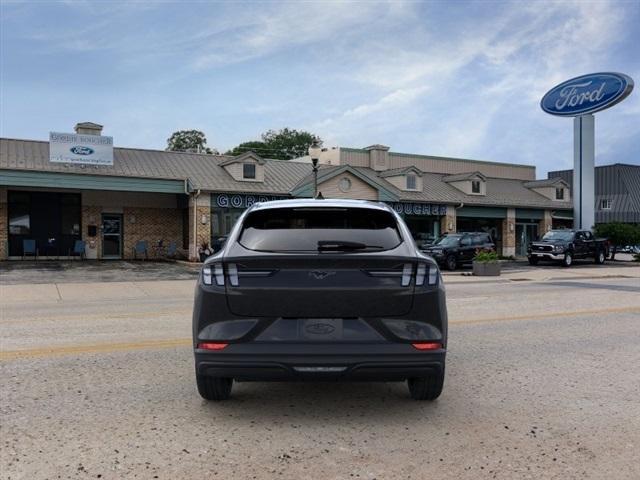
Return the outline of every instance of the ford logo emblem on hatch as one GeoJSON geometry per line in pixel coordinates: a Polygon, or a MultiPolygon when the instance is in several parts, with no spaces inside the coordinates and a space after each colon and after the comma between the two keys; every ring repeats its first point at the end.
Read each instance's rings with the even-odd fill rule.
{"type": "Polygon", "coordinates": [[[630,94],[634,86],[633,80],[628,76],[623,74],[610,72],[603,72],[580,76],[566,81],[549,90],[541,100],[541,108],[547,113],[559,116],[578,116],[593,113],[610,107],[620,102],[630,94]]]}
{"type": "Polygon", "coordinates": [[[75,146],[70,148],[70,150],[73,154],[80,155],[90,155],[94,153],[94,151],[92,148],[84,146],[75,146]]]}
{"type": "Polygon", "coordinates": [[[335,329],[333,325],[325,323],[313,323],[305,325],[305,331],[310,334],[321,335],[327,335],[333,333],[335,329]]]}

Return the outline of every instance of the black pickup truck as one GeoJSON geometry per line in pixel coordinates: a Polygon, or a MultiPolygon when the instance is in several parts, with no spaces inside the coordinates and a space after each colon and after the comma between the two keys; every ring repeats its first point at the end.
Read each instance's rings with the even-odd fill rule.
{"type": "Polygon", "coordinates": [[[595,239],[591,231],[581,230],[551,230],[545,234],[540,241],[532,242],[528,248],[528,260],[531,265],[536,265],[540,261],[555,261],[560,263],[563,267],[568,267],[572,265],[574,259],[593,259],[596,264],[603,264],[608,254],[608,241],[605,239],[595,239]]]}

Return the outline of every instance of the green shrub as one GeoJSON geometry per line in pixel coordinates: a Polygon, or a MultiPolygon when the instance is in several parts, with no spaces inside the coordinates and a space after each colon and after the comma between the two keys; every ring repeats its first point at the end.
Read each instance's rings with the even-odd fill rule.
{"type": "Polygon", "coordinates": [[[473,261],[483,263],[493,262],[497,262],[498,260],[498,256],[496,252],[492,251],[481,251],[476,253],[475,258],[474,256],[473,261]]]}

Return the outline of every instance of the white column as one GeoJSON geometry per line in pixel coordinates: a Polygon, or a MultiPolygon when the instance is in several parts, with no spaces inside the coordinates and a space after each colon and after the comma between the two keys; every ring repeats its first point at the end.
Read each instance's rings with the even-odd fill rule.
{"type": "Polygon", "coordinates": [[[594,139],[594,116],[589,114],[580,116],[574,118],[574,158],[573,181],[574,229],[591,229],[595,223],[595,205],[594,164],[595,160],[594,139]]]}

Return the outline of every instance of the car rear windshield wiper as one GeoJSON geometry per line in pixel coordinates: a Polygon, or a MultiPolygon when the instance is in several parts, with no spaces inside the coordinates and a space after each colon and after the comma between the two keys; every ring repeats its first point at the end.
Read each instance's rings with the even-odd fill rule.
{"type": "Polygon", "coordinates": [[[325,240],[319,241],[317,245],[318,251],[349,251],[354,250],[377,249],[383,249],[383,246],[372,245],[368,245],[360,242],[325,240]]]}

